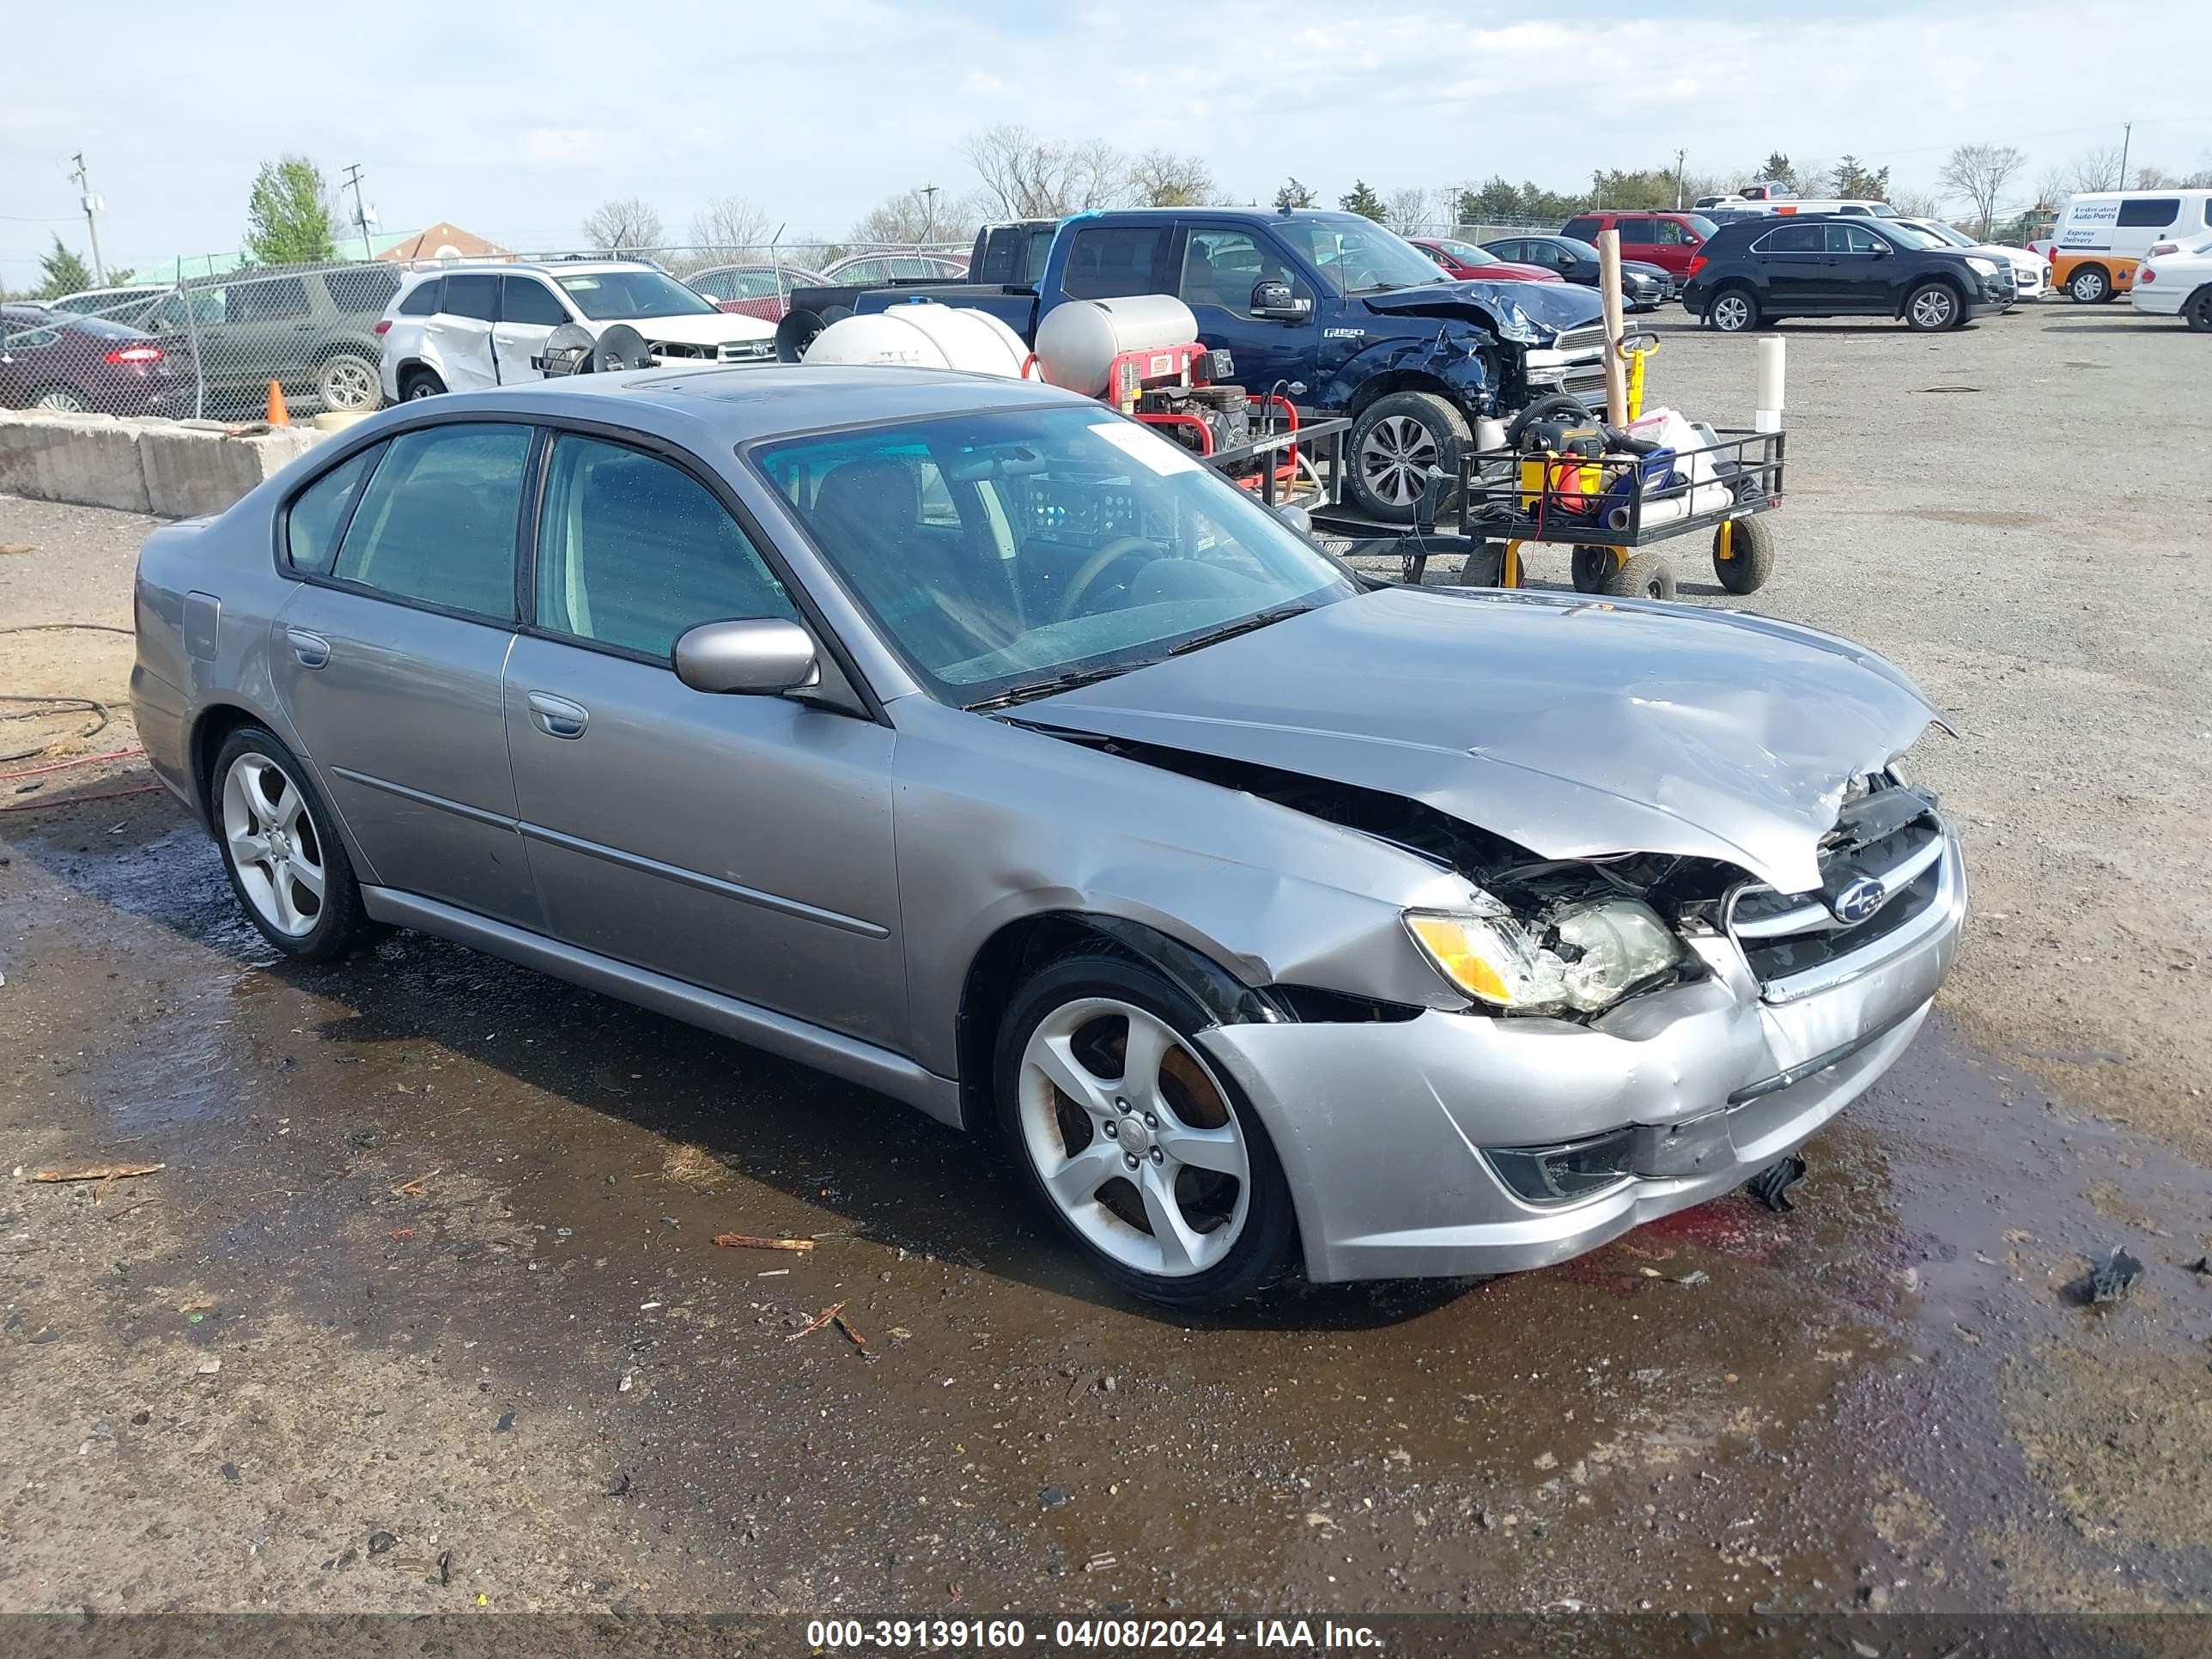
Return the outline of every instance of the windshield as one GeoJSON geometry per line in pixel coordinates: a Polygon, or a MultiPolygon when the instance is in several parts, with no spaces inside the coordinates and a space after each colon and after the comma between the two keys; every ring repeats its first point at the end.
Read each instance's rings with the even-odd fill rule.
{"type": "Polygon", "coordinates": [[[1932,231],[1900,220],[1885,221],[1884,231],[1893,240],[1909,247],[1923,251],[1944,249],[1951,245],[1946,239],[1932,231]]]}
{"type": "Polygon", "coordinates": [[[648,270],[624,270],[557,276],[555,280],[583,314],[591,320],[609,321],[692,314],[717,314],[717,307],[700,295],[663,273],[648,270]]]}
{"type": "Polygon", "coordinates": [[[1497,255],[1474,245],[1452,239],[1438,239],[1435,245],[1461,264],[1475,267],[1504,263],[1497,255]]]}
{"type": "Polygon", "coordinates": [[[1700,214],[1683,215],[1685,222],[1696,236],[1701,240],[1710,239],[1718,227],[1715,221],[1700,214]]]}
{"type": "Polygon", "coordinates": [[[1923,231],[1954,247],[1967,248],[1978,246],[1972,239],[1951,226],[1939,222],[1917,221],[1905,222],[1899,221],[1899,224],[1909,225],[1911,228],[1923,231]]]}
{"type": "Polygon", "coordinates": [[[1352,295],[1436,284],[1441,278],[1431,257],[1382,226],[1356,214],[1309,215],[1301,213],[1273,227],[1341,295],[1352,295]]]}
{"type": "Polygon", "coordinates": [[[1101,407],[1052,407],[964,415],[777,441],[750,454],[841,580],[921,682],[942,702],[973,708],[1041,694],[1069,679],[1127,672],[1214,635],[1352,596],[1357,587],[1349,573],[1179,446],[1101,407]]]}

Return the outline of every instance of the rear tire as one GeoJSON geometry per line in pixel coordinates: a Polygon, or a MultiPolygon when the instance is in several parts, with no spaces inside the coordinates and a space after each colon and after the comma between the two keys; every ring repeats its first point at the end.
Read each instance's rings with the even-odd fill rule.
{"type": "Polygon", "coordinates": [[[1759,590],[1771,576],[1776,557],[1775,540],[1771,528],[1762,518],[1752,517],[1734,520],[1729,534],[1729,556],[1722,556],[1722,530],[1716,529],[1712,546],[1714,568],[1717,580],[1729,592],[1741,596],[1759,590]]]}
{"type": "Polygon", "coordinates": [[[1608,596],[1644,598],[1672,602],[1676,597],[1676,579],[1670,564],[1659,554],[1648,552],[1634,555],[1607,575],[1601,592],[1608,596]]]}
{"type": "Polygon", "coordinates": [[[1606,583],[1620,562],[1611,547],[1603,545],[1583,545],[1574,548],[1571,567],[1573,588],[1579,592],[1596,594],[1607,592],[1606,583]]]}
{"type": "Polygon", "coordinates": [[[2197,289],[2183,305],[2180,314],[2191,331],[2212,332],[2212,284],[2197,289]]]}
{"type": "Polygon", "coordinates": [[[1705,316],[1707,325],[1723,333],[1740,333],[1758,328],[1760,319],[1760,309],[1756,296],[1748,289],[1739,285],[1724,288],[1715,295],[1708,306],[1705,316]]]}
{"type": "Polygon", "coordinates": [[[2079,267],[2070,276],[2067,286],[2069,297],[2076,303],[2088,304],[2100,303],[2112,297],[2112,285],[2109,272],[2101,265],[2092,264],[2079,267]]]}
{"type": "Polygon", "coordinates": [[[82,413],[90,411],[91,404],[84,396],[73,388],[66,386],[52,386],[40,390],[30,399],[28,407],[54,412],[82,413]]]}
{"type": "Polygon", "coordinates": [[[317,370],[316,392],[325,410],[348,413],[373,411],[382,403],[379,366],[355,352],[337,352],[324,360],[317,370]]]}
{"type": "Polygon", "coordinates": [[[1100,949],[1069,957],[1038,972],[1013,999],[1000,1031],[994,1073],[998,1129],[1030,1193],[1099,1274],[1143,1299],[1184,1310],[1222,1307],[1249,1297],[1288,1268],[1297,1228],[1288,1186],[1265,1131],[1232,1081],[1202,1057],[1191,1038],[1212,1022],[1189,996],[1148,964],[1100,949]]]}
{"type": "Polygon", "coordinates": [[[445,393],[447,388],[441,379],[434,373],[426,368],[416,368],[408,370],[402,376],[398,384],[402,401],[412,401],[445,393]]]}
{"type": "Polygon", "coordinates": [[[210,793],[218,845],[232,886],[248,919],[272,946],[293,960],[322,963],[336,960],[380,932],[362,907],[360,889],[333,818],[298,760],[272,732],[249,723],[232,731],[218,750],[210,773],[210,793]]]}
{"type": "Polygon", "coordinates": [[[1379,398],[1358,415],[1349,437],[1352,493],[1364,512],[1388,523],[1409,524],[1415,520],[1431,467],[1442,469],[1447,479],[1437,497],[1438,512],[1455,489],[1462,459],[1472,437],[1462,412],[1443,397],[1425,392],[1401,392],[1379,398]]]}

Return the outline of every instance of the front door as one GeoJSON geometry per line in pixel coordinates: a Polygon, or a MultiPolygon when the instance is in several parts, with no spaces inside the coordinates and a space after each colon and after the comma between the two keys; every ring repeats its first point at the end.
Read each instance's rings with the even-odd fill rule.
{"type": "Polygon", "coordinates": [[[1204,343],[1231,351],[1237,381],[1255,396],[1266,395],[1280,382],[1302,381],[1311,370],[1313,332],[1318,325],[1312,309],[1302,322],[1254,316],[1251,304],[1255,286],[1263,282],[1281,283],[1313,307],[1318,298],[1287,255],[1268,239],[1243,228],[1193,225],[1188,234],[1176,293],[1193,311],[1204,343]]]}
{"type": "Polygon", "coordinates": [[[531,276],[507,275],[501,277],[498,319],[491,330],[499,382],[508,385],[544,377],[534,360],[542,359],[545,342],[554,328],[572,319],[548,283],[531,276]]]}
{"type": "Polygon", "coordinates": [[[1887,244],[1864,225],[1831,222],[1826,228],[1826,257],[1819,296],[1834,311],[1893,314],[1902,302],[1895,278],[1903,261],[1893,256],[1887,244]]]}
{"type": "MultiPolygon", "coordinates": [[[[353,834],[380,884],[532,927],[543,925],[516,818],[501,695],[501,672],[515,635],[514,547],[532,429],[511,423],[458,422],[402,433],[378,457],[326,575],[301,586],[275,623],[270,647],[274,684],[326,794],[353,834]]],[[[313,488],[293,507],[293,519],[313,508],[313,488]]]]}
{"type": "Polygon", "coordinates": [[[904,1043],[906,1005],[891,830],[890,728],[784,697],[705,695],[682,684],[671,666],[675,639],[705,621],[799,614],[744,530],[694,473],[663,457],[576,434],[560,434],[549,453],[536,552],[532,631],[519,638],[504,676],[508,744],[523,833],[552,933],[564,941],[878,1044],[904,1043]]]}

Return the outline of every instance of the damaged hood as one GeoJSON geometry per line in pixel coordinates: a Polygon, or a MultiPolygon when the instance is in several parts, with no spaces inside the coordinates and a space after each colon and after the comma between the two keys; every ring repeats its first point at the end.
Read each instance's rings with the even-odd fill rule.
{"type": "Polygon", "coordinates": [[[1239,636],[1022,707],[1022,723],[1178,749],[1415,799],[1548,859],[1643,852],[1723,860],[1789,893],[1818,888],[1817,842],[1834,824],[1848,781],[1882,766],[1910,745],[1938,713],[1911,679],[1887,661],[1839,639],[1754,616],[1547,595],[1393,586],[1336,603],[1239,636]]]}
{"type": "Polygon", "coordinates": [[[1470,278],[1359,296],[1360,302],[1373,311],[1388,314],[1430,315],[1480,319],[1486,309],[1502,313],[1515,307],[1540,331],[1549,335],[1595,324],[1601,318],[1601,303],[1595,290],[1571,284],[1470,278]]]}

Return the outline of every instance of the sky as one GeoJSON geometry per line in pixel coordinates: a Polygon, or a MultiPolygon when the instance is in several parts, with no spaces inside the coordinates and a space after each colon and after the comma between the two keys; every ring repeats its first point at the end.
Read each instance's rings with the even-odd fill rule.
{"type": "Polygon", "coordinates": [[[1669,0],[1587,8],[1571,22],[1543,8],[1382,0],[1328,7],[1291,1],[806,0],[799,5],[644,0],[582,7],[560,0],[384,0],[374,7],[104,0],[96,34],[129,44],[127,70],[88,44],[61,46],[49,76],[10,66],[0,106],[0,283],[27,284],[53,233],[82,252],[85,230],[68,158],[82,151],[105,204],[99,234],[109,264],[143,264],[238,247],[256,166],[287,150],[307,153],[334,179],[358,161],[386,230],[449,220],[509,246],[543,251],[579,244],[584,216],[607,197],[641,195],[675,231],[714,198],[747,197],[793,237],[841,234],[878,200],[910,185],[973,186],[960,141],[978,126],[1015,122],[1048,137],[1200,153],[1229,200],[1266,200],[1292,173],[1331,202],[1359,178],[1383,192],[1504,176],[1573,189],[1597,167],[1662,167],[1684,149],[1690,171],[1734,174],[1780,149],[1802,163],[1850,155],[1891,170],[1894,188],[1930,194],[1953,145],[2013,143],[2029,156],[2015,195],[2081,151],[2118,143],[2132,119],[2132,156],[2181,173],[2212,164],[2212,109],[2202,77],[2212,54],[2212,5],[2160,6],[2154,28],[2101,7],[1963,0],[1750,6],[1669,0]]]}

